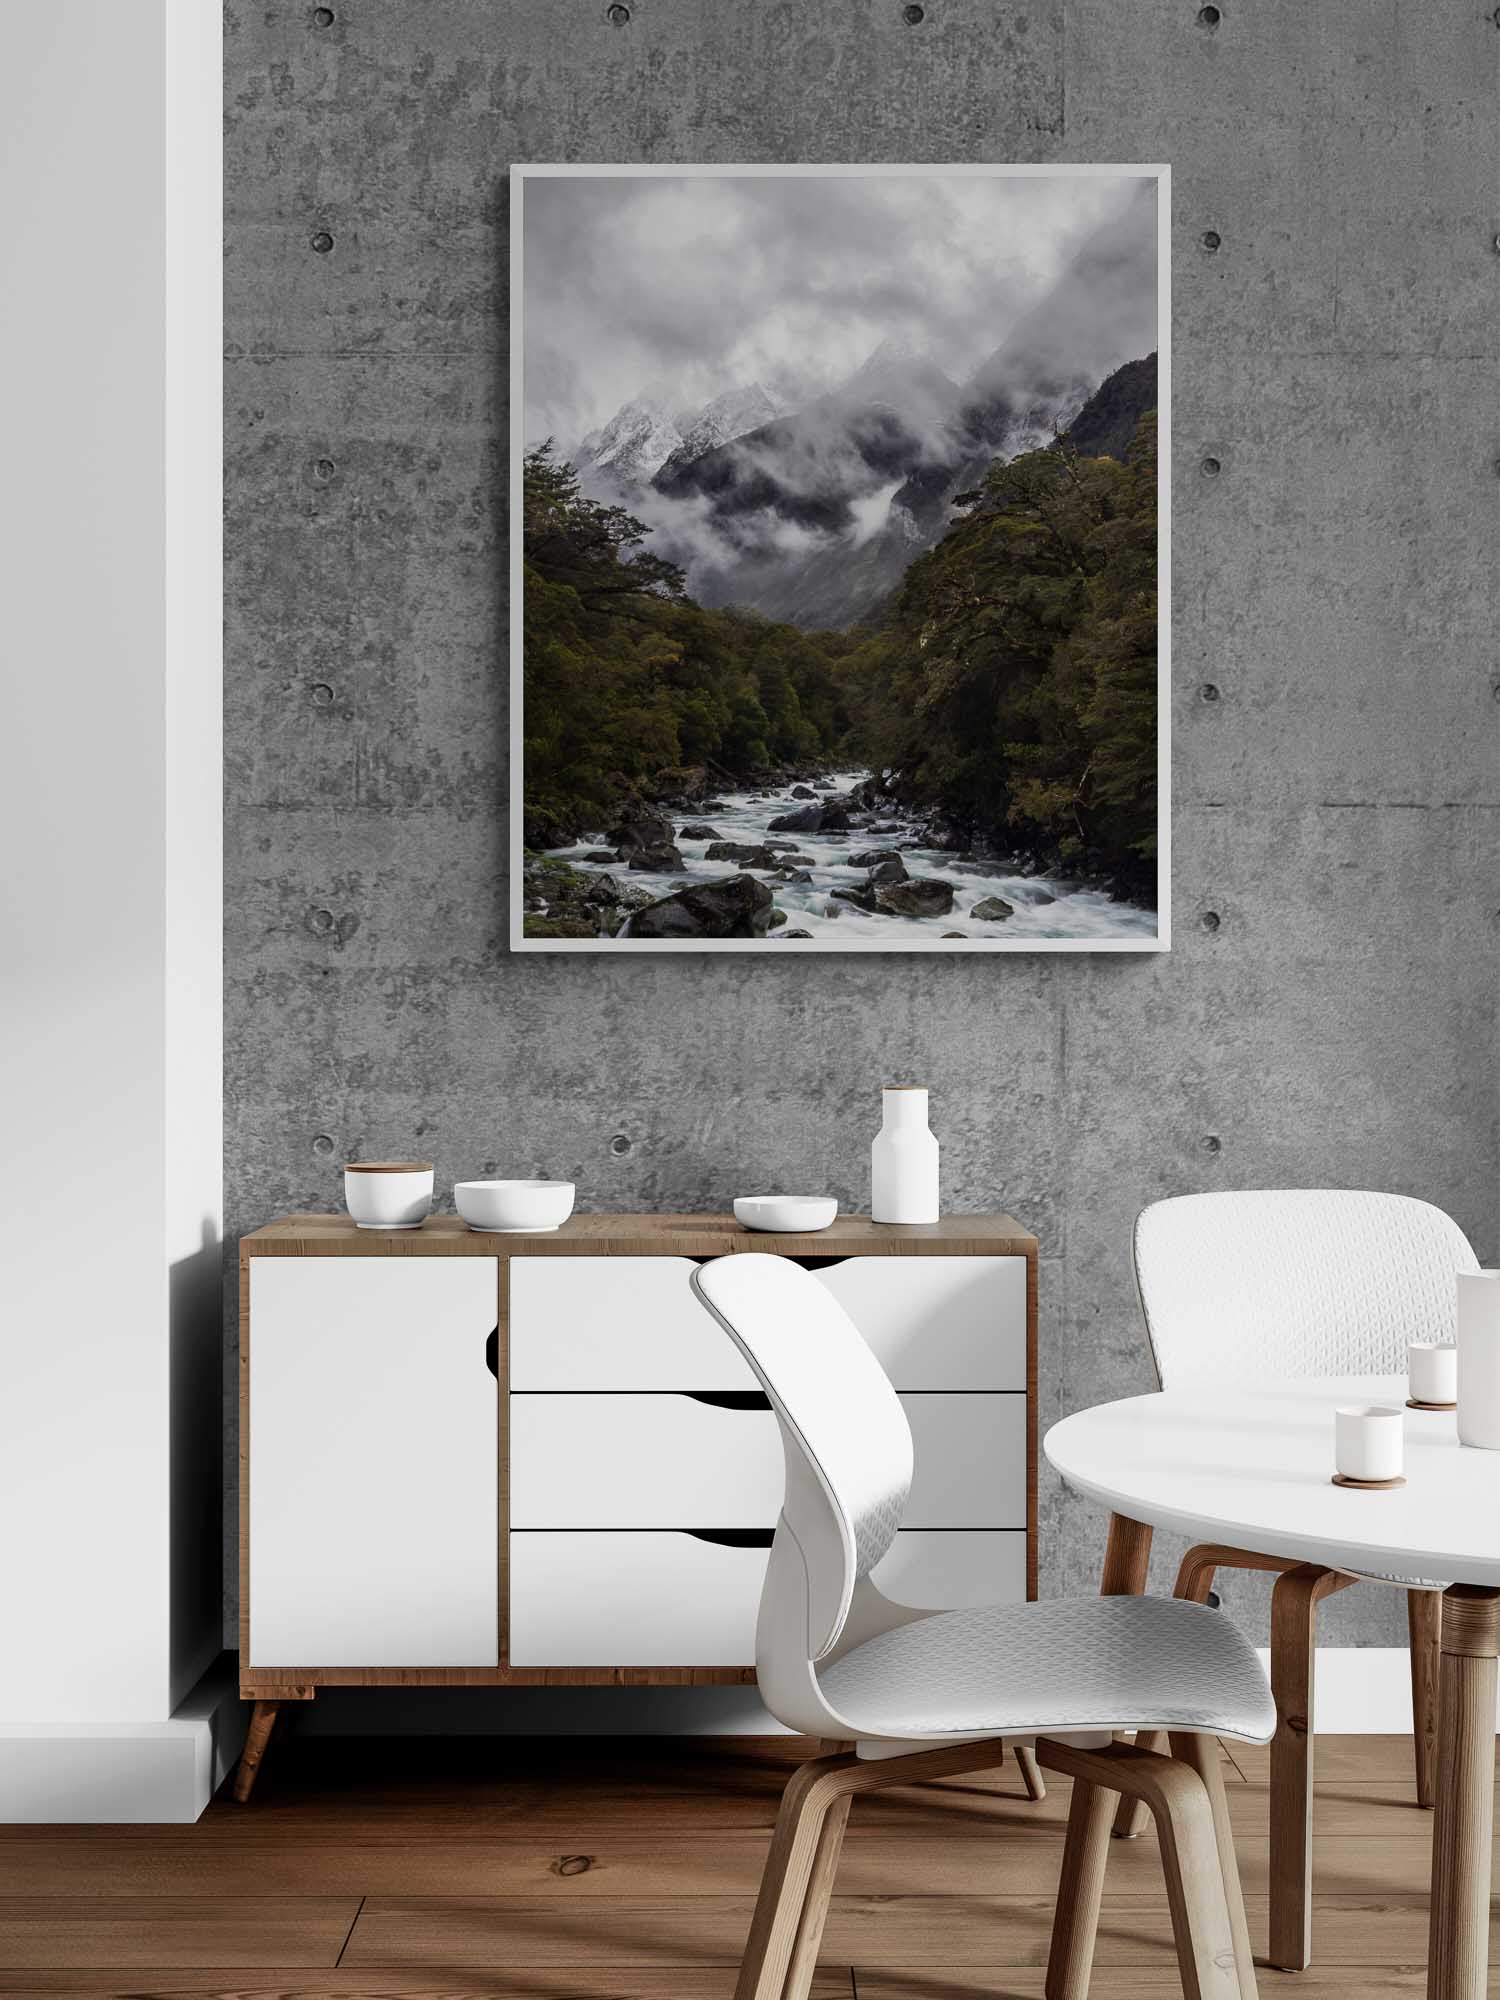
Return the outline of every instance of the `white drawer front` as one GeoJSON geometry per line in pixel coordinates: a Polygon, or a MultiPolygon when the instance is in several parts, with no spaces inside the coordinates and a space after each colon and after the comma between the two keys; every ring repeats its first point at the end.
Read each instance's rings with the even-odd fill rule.
{"type": "Polygon", "coordinates": [[[674,1257],[516,1257],[509,1263],[509,1334],[510,1386],[514,1391],[752,1389],[758,1386],[750,1367],[691,1290],[692,1259],[674,1257]]]}
{"type": "MultiPolygon", "coordinates": [[[[682,1395],[516,1395],[510,1401],[510,1524],[517,1529],[626,1528],[630,1529],[770,1527],[779,1513],[785,1481],[779,1429],[769,1410],[723,1409],[682,1395]]],[[[926,1394],[902,1398],[913,1433],[915,1470],[906,1526],[938,1528],[1025,1528],[1025,1400],[1022,1396],[926,1394]]]]}
{"type": "Polygon", "coordinates": [[[498,1305],[498,1260],[485,1257],[254,1257],[250,1264],[250,1655],[252,1667],[379,1666],[494,1666],[498,1660],[498,1390],[485,1356],[498,1305]]]}
{"type": "Polygon", "coordinates": [[[1022,1390],[1026,1389],[1027,1261],[1023,1256],[933,1256],[852,1257],[815,1273],[846,1310],[899,1390],[1022,1390]]]}
{"type": "MultiPolygon", "coordinates": [[[[510,1549],[510,1664],[517,1666],[753,1666],[756,1616],[768,1554],[766,1546],[728,1547],[672,1532],[512,1533],[510,1549]]],[[[946,1609],[1025,1600],[1025,1532],[902,1532],[874,1576],[893,1600],[922,1609],[946,1609]]]]}
{"type": "Polygon", "coordinates": [[[928,1610],[959,1609],[1026,1600],[1026,1537],[1024,1529],[1004,1531],[903,1531],[871,1575],[878,1588],[895,1603],[928,1610]]]}
{"type": "Polygon", "coordinates": [[[767,1559],[766,1546],[728,1547],[674,1532],[581,1532],[573,1533],[512,1533],[509,1538],[509,1659],[512,1666],[749,1666],[754,1664],[756,1619],[767,1559]]]}

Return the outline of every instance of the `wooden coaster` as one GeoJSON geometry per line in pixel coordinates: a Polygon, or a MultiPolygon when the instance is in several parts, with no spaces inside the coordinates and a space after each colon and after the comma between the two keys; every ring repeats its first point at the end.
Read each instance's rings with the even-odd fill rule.
{"type": "Polygon", "coordinates": [[[1408,1397],[1406,1407],[1413,1409],[1425,1411],[1449,1411],[1456,1410],[1456,1402],[1435,1403],[1419,1401],[1408,1397]]]}
{"type": "Polygon", "coordinates": [[[1338,1486],[1362,1490],[1386,1490],[1402,1487],[1407,1483],[1404,1476],[1383,1480],[1361,1480],[1348,1477],[1336,1472],[1332,1477],[1332,1483],[1338,1486]]]}

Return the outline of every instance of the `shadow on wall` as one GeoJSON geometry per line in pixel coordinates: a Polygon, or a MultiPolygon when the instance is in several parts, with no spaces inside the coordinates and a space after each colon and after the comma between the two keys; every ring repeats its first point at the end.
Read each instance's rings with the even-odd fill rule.
{"type": "Polygon", "coordinates": [[[175,1710],[221,1652],[222,1392],[222,1240],[206,1221],[200,1250],[172,1264],[169,1275],[170,1359],[170,1567],[169,1710],[175,1710]]]}

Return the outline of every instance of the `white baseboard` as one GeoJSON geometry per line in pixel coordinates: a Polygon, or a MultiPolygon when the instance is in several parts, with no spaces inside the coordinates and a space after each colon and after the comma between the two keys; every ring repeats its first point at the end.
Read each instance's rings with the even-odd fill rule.
{"type": "Polygon", "coordinates": [[[244,1714],[231,1657],[225,1656],[206,1673],[168,1721],[26,1722],[0,1716],[0,1820],[9,1823],[191,1823],[199,1817],[238,1755],[244,1732],[244,1714]]]}

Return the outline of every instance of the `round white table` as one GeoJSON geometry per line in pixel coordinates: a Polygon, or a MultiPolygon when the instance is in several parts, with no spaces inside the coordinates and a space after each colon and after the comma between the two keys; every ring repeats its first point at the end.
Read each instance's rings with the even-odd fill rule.
{"type": "Polygon", "coordinates": [[[1333,1568],[1438,1580],[1448,1585],[1443,1595],[1439,1771],[1433,1846],[1428,1983],[1429,2000],[1485,2000],[1495,1764],[1496,1659],[1500,1649],[1500,1453],[1459,1447],[1453,1413],[1405,1411],[1405,1487],[1361,1491],[1333,1485],[1333,1412],[1341,1404],[1406,1402],[1404,1377],[1297,1380],[1274,1388],[1227,1386],[1130,1398],[1063,1419],[1043,1442],[1048,1460],[1071,1487],[1107,1505],[1113,1516],[1102,1587],[1108,1595],[1143,1587],[1150,1531],[1159,1526],[1193,1538],[1333,1568]]]}

